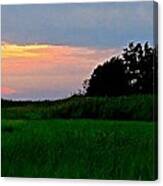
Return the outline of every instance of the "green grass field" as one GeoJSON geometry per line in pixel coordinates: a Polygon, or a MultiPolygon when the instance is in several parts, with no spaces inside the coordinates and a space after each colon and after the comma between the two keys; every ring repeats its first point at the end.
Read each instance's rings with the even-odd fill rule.
{"type": "Polygon", "coordinates": [[[134,120],[153,121],[155,116],[153,111],[155,110],[157,115],[157,108],[156,99],[154,95],[131,95],[133,96],[107,97],[73,97],[62,100],[54,101],[40,101],[34,102],[30,101],[26,102],[20,102],[2,101],[2,119],[25,119],[29,120],[33,119],[37,120],[48,119],[70,119],[68,118],[79,119],[83,118],[86,119],[99,119],[116,120],[114,119],[123,120],[134,120]]]}
{"type": "Polygon", "coordinates": [[[2,176],[13,177],[36,177],[59,178],[78,178],[101,179],[114,179],[153,180],[157,179],[157,161],[155,146],[156,142],[156,137],[154,133],[157,124],[149,121],[120,121],[98,120],[81,119],[65,120],[61,119],[47,120],[16,120],[2,119],[2,176]]]}

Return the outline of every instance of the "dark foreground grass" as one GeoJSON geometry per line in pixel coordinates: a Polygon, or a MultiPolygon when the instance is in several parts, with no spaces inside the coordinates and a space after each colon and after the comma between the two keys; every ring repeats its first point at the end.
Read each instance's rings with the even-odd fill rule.
{"type": "Polygon", "coordinates": [[[112,98],[104,97],[73,97],[62,100],[56,101],[41,101],[34,102],[28,101],[24,102],[8,101],[2,101],[2,119],[33,119],[37,120],[48,119],[70,119],[68,118],[79,119],[83,118],[86,119],[104,119],[115,120],[116,118],[119,120],[129,120],[152,121],[156,118],[157,110],[156,100],[156,96],[152,95],[134,95],[130,96],[110,97],[112,98]],[[155,109],[156,113],[153,112],[155,109]]]}
{"type": "Polygon", "coordinates": [[[155,123],[150,122],[132,121],[124,121],[80,120],[42,120],[38,121],[34,120],[2,120],[2,176],[13,177],[35,177],[58,178],[78,178],[101,179],[115,179],[152,180],[156,179],[156,156],[154,152],[155,146],[155,140],[154,131],[155,123]]]}

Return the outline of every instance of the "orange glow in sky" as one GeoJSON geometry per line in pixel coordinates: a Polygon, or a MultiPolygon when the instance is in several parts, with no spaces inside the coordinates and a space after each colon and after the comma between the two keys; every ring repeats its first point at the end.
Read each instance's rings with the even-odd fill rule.
{"type": "Polygon", "coordinates": [[[103,62],[107,59],[116,54],[119,53],[119,49],[102,49],[61,45],[34,44],[26,45],[19,45],[7,43],[3,43],[2,46],[2,97],[13,99],[54,99],[66,97],[77,91],[82,85],[83,80],[89,77],[94,67],[103,62]]]}
{"type": "Polygon", "coordinates": [[[16,91],[15,90],[8,87],[2,87],[1,90],[2,94],[6,95],[15,93],[16,91]]]}

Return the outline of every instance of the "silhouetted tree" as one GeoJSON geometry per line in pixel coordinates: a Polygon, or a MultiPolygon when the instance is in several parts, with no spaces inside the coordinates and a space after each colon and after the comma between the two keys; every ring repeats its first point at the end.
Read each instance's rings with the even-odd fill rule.
{"type": "Polygon", "coordinates": [[[134,46],[133,42],[129,44],[128,48],[124,49],[122,54],[123,58],[123,63],[125,67],[125,72],[128,80],[129,86],[128,91],[131,93],[152,93],[157,91],[156,84],[157,86],[157,70],[158,66],[157,51],[151,47],[150,48],[148,42],[145,43],[144,47],[139,43],[135,45],[134,46]]]}
{"type": "Polygon", "coordinates": [[[99,65],[93,72],[90,79],[84,81],[83,86],[86,96],[115,96],[132,94],[147,93],[157,93],[157,73],[158,63],[157,50],[149,46],[148,42],[144,43],[144,47],[138,42],[135,46],[132,41],[127,48],[123,49],[122,55],[117,57],[113,57],[110,61],[106,61],[103,65],[99,65]]]}
{"type": "Polygon", "coordinates": [[[127,91],[127,85],[128,87],[126,76],[124,72],[125,68],[124,70],[123,60],[118,57],[114,57],[109,61],[108,61],[102,65],[100,65],[96,68],[91,76],[90,80],[88,80],[85,82],[86,94],[88,96],[118,96],[123,94],[127,94],[126,89],[127,91]]]}

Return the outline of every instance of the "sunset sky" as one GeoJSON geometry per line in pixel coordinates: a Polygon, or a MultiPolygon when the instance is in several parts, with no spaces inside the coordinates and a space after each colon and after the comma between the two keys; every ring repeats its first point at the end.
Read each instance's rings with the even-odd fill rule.
{"type": "Polygon", "coordinates": [[[82,87],[82,82],[87,78],[89,78],[93,70],[96,66],[112,56],[120,53],[122,49],[130,41],[138,41],[142,42],[149,41],[151,45],[153,42],[153,3],[151,2],[117,3],[62,4],[36,5],[3,5],[1,10],[2,16],[2,78],[2,85],[1,89],[2,97],[8,99],[26,100],[27,99],[37,100],[42,99],[58,99],[68,97],[82,87]]]}

